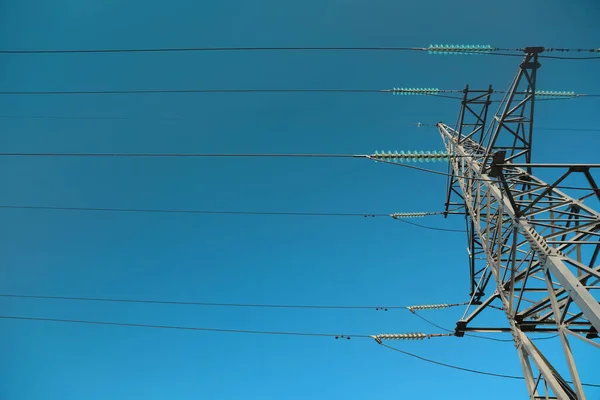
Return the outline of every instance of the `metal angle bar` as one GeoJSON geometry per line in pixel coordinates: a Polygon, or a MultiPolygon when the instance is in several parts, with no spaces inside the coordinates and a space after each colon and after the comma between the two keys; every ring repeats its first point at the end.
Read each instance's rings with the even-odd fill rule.
{"type": "Polygon", "coordinates": [[[597,257],[600,251],[600,245],[597,245],[591,258],[590,262],[588,266],[591,267],[595,264],[597,257]]]}
{"type": "Polygon", "coordinates": [[[570,306],[572,303],[572,299],[569,297],[567,297],[566,304],[564,304],[563,309],[563,313],[559,316],[561,317],[557,320],[557,324],[559,324],[564,325],[565,319],[568,314],[569,316],[568,310],[570,306]]]}
{"type": "Polygon", "coordinates": [[[460,321],[463,321],[466,325],[470,322],[478,315],[491,303],[498,298],[498,294],[494,294],[489,297],[480,305],[466,318],[463,317],[460,321]]]}
{"type": "Polygon", "coordinates": [[[534,382],[533,372],[529,358],[524,350],[519,346],[517,346],[517,350],[524,375],[524,377],[528,390],[531,395],[530,399],[535,399],[539,398],[539,394],[537,389],[541,376],[541,374],[534,382]]]}
{"type": "MultiPolygon", "coordinates": [[[[534,67],[531,71],[531,75],[529,75],[527,70],[524,71],[526,77],[528,81],[528,89],[531,93],[530,107],[529,112],[530,116],[528,137],[529,151],[526,157],[526,162],[531,162],[531,156],[532,152],[531,148],[533,137],[534,118],[535,102],[535,94],[537,89],[536,85],[537,81],[537,68],[539,67],[538,60],[538,56],[536,52],[533,58],[534,67]]],[[[531,169],[527,168],[528,172],[531,172],[531,169]]]]}
{"type": "MultiPolygon", "coordinates": [[[[532,257],[529,263],[525,272],[525,279],[524,279],[522,288],[525,288],[529,277],[529,273],[534,261],[532,257]]],[[[525,290],[522,290],[519,295],[518,301],[516,306],[516,310],[519,310],[523,297],[525,290]]],[[[531,254],[534,250],[530,250],[531,254]]]]}
{"type": "Polygon", "coordinates": [[[585,337],[567,328],[566,327],[565,332],[581,340],[598,348],[600,348],[600,343],[596,342],[585,337]]]}
{"type": "MultiPolygon", "coordinates": [[[[548,296],[544,298],[539,300],[535,304],[530,307],[526,309],[521,311],[519,315],[525,318],[530,315],[548,308],[550,300],[548,296]]],[[[561,296],[567,291],[563,288],[556,292],[557,296],[561,296]]],[[[586,277],[588,276],[584,276],[584,278],[586,277]]],[[[566,321],[569,322],[569,320],[566,321]]]]}
{"type": "Polygon", "coordinates": [[[600,244],[600,241],[581,241],[557,240],[555,241],[547,241],[548,244],[572,244],[570,245],[577,244],[592,244],[596,245],[600,244]]]}
{"type": "Polygon", "coordinates": [[[600,279],[600,268],[593,269],[575,260],[571,259],[565,259],[566,262],[583,271],[587,272],[588,276],[593,276],[599,279],[600,279]]]}
{"type": "MultiPolygon", "coordinates": [[[[574,243],[581,242],[578,244],[597,244],[597,242],[586,240],[579,240],[588,237],[591,239],[600,236],[600,233],[597,233],[597,230],[600,229],[600,222],[595,222],[592,224],[587,224],[577,227],[573,227],[559,231],[558,231],[553,234],[549,234],[543,238],[548,239],[553,239],[559,236],[562,236],[562,238],[557,240],[562,242],[569,243],[574,243]],[[566,236],[569,234],[575,234],[570,240],[566,236]],[[593,230],[585,230],[582,228],[590,228],[593,230]]],[[[555,226],[556,228],[560,228],[560,226],[555,226]]]]}
{"type": "MultiPolygon", "coordinates": [[[[560,223],[567,223],[571,221],[567,218],[557,217],[554,218],[537,218],[533,220],[529,220],[531,224],[536,224],[553,222],[560,223]]],[[[598,224],[600,224],[600,220],[590,217],[585,216],[581,216],[584,218],[580,218],[579,222],[594,222],[598,224]]],[[[551,210],[549,212],[557,213],[557,211],[551,210]]],[[[562,226],[560,225],[553,225],[556,226],[562,226]]]]}
{"type": "MultiPolygon", "coordinates": [[[[543,310],[548,308],[550,299],[547,297],[540,300],[537,304],[532,306],[525,310],[520,313],[521,316],[524,317],[543,310]]],[[[592,276],[588,273],[579,278],[583,282],[592,276]]],[[[557,295],[562,295],[566,292],[564,288],[557,292],[557,295]]],[[[580,286],[585,289],[585,284],[580,286]]]]}
{"type": "MultiPolygon", "coordinates": [[[[522,99],[518,100],[517,105],[516,105],[508,111],[507,115],[509,116],[511,115],[522,108],[527,102],[528,101],[532,99],[532,96],[526,96],[522,99]]],[[[504,124],[505,122],[518,122],[516,121],[510,121],[510,119],[507,121],[505,120],[507,119],[503,119],[498,121],[500,123],[504,124]]],[[[515,133],[511,131],[511,133],[515,134],[515,133]]],[[[518,121],[520,122],[522,122],[523,121],[518,121]]]]}
{"type": "MultiPolygon", "coordinates": [[[[557,323],[557,326],[559,335],[563,349],[564,354],[567,361],[567,365],[575,388],[576,394],[578,399],[584,399],[585,397],[581,383],[580,376],[579,376],[568,340],[563,330],[562,326],[557,323]]],[[[552,282],[550,272],[546,269],[546,280],[549,294],[551,299],[551,303],[554,315],[562,319],[560,309],[552,282]]]]}
{"type": "MultiPolygon", "coordinates": [[[[498,115],[494,116],[493,120],[497,122],[503,118],[507,116],[509,110],[509,106],[512,102],[514,98],[516,90],[519,84],[523,74],[523,70],[522,66],[520,66],[511,86],[505,97],[502,104],[504,109],[501,113],[501,117],[498,117],[498,115]]],[[[501,124],[497,124],[497,126],[490,125],[490,131],[491,136],[488,144],[486,147],[486,151],[485,156],[483,160],[482,166],[488,165],[487,164],[491,155],[491,150],[494,146],[501,128],[501,124]],[[494,133],[491,133],[492,128],[494,133]]],[[[502,108],[502,105],[499,107],[502,108]]]]}
{"type": "Polygon", "coordinates": [[[464,139],[468,139],[475,135],[475,134],[483,131],[483,126],[478,126],[469,134],[464,136],[464,139]]]}
{"type": "MultiPolygon", "coordinates": [[[[591,215],[595,215],[596,217],[600,218],[600,214],[588,207],[584,204],[582,203],[578,203],[578,206],[589,214],[591,215]]],[[[556,188],[555,187],[554,192],[556,195],[568,200],[567,203],[572,203],[573,200],[568,196],[556,188]]],[[[527,179],[535,180],[536,183],[543,186],[549,186],[547,183],[529,174],[527,179]]],[[[525,174],[525,171],[522,172],[525,174]]]]}
{"type": "Polygon", "coordinates": [[[459,117],[457,122],[458,136],[458,140],[460,143],[461,139],[461,138],[465,115],[465,107],[467,99],[469,86],[467,84],[464,91],[464,93],[463,100],[461,104],[461,108],[459,112],[459,117]]]}
{"type": "Polygon", "coordinates": [[[552,210],[555,212],[558,212],[563,214],[566,215],[569,213],[564,211],[559,210],[559,208],[568,205],[572,204],[572,201],[568,200],[566,200],[562,202],[557,204],[558,203],[552,203],[555,205],[551,205],[547,207],[541,208],[533,212],[529,213],[523,216],[530,217],[532,217],[538,214],[552,210]]]}
{"type": "MultiPolygon", "coordinates": [[[[566,322],[568,324],[573,324],[576,319],[581,318],[584,314],[581,312],[580,312],[576,314],[571,318],[567,319],[566,322]]],[[[600,283],[600,279],[595,280],[597,281],[592,282],[593,285],[598,284],[600,283]]],[[[582,281],[587,279],[587,277],[583,277],[585,278],[582,278],[582,281]]]]}
{"type": "MultiPolygon", "coordinates": [[[[543,200],[539,200],[536,204],[545,205],[552,205],[556,204],[557,209],[560,209],[560,207],[564,207],[563,203],[564,199],[559,197],[553,197],[546,195],[543,200]]],[[[534,188],[534,190],[527,192],[523,192],[522,195],[514,189],[516,185],[524,184],[526,183],[519,183],[514,185],[509,185],[511,188],[511,190],[517,192],[519,195],[519,197],[524,197],[526,195],[533,195],[537,193],[535,192],[542,188],[534,188]]],[[[531,203],[532,199],[520,199],[519,202],[525,205],[531,203]]],[[[543,207],[539,207],[532,206],[532,208],[539,209],[543,207]]],[[[527,186],[533,186],[532,184],[527,186]]]]}
{"type": "Polygon", "coordinates": [[[600,199],[600,190],[597,185],[594,179],[591,174],[590,175],[589,169],[587,169],[583,172],[586,177],[586,178],[592,187],[598,199],[599,201],[600,199]]]}
{"type": "Polygon", "coordinates": [[[515,282],[516,268],[517,270],[516,263],[516,252],[517,248],[518,230],[515,225],[513,233],[512,256],[512,267],[510,277],[511,282],[510,283],[510,304],[509,302],[510,307],[508,311],[509,315],[513,315],[514,293],[515,282]]]}
{"type": "MultiPolygon", "coordinates": [[[[600,228],[600,227],[594,226],[594,231],[591,232],[587,231],[578,232],[580,231],[573,232],[577,234],[572,237],[572,238],[567,241],[570,242],[575,242],[583,239],[596,233],[594,232],[600,228]]],[[[566,244],[559,245],[556,250],[563,252],[570,246],[570,243],[564,243],[566,244]]],[[[585,243],[590,244],[596,244],[593,242],[585,241],[585,243]]],[[[572,232],[567,232],[570,233],[572,232]]]]}
{"type": "Polygon", "coordinates": [[[573,395],[567,392],[555,375],[556,374],[553,368],[551,368],[549,364],[539,351],[526,335],[522,332],[517,332],[516,335],[518,335],[521,343],[521,347],[525,352],[529,358],[533,361],[537,368],[543,376],[545,381],[550,387],[556,396],[561,399],[572,399],[573,395]]]}
{"type": "MultiPolygon", "coordinates": [[[[466,333],[468,332],[489,333],[512,333],[512,327],[471,327],[467,326],[462,330],[466,333]]],[[[534,328],[534,326],[526,326],[519,324],[520,327],[524,327],[525,328],[521,331],[530,334],[541,334],[554,333],[558,332],[558,328],[554,322],[548,325],[555,325],[552,327],[534,328]]],[[[588,333],[590,329],[574,328],[571,330],[575,333],[588,333]]]]}
{"type": "Polygon", "coordinates": [[[544,163],[507,163],[503,164],[498,164],[499,167],[510,167],[527,168],[531,167],[532,168],[574,168],[578,169],[587,168],[600,168],[600,164],[566,164],[544,163]]]}
{"type": "MultiPolygon", "coordinates": [[[[505,159],[506,162],[512,161],[512,160],[517,158],[530,152],[530,149],[528,148],[524,148],[523,151],[516,153],[510,156],[505,159]]],[[[516,145],[513,149],[517,149],[516,145]]]]}
{"type": "MultiPolygon", "coordinates": [[[[564,226],[556,224],[552,224],[544,221],[552,221],[550,220],[537,219],[535,220],[530,220],[530,224],[537,227],[544,228],[546,228],[543,230],[547,230],[547,228],[549,228],[553,230],[552,235],[556,235],[556,229],[564,228],[564,226]]],[[[560,222],[562,221],[558,221],[555,220],[551,222],[560,222]]]]}
{"type": "Polygon", "coordinates": [[[534,205],[538,202],[547,194],[552,192],[552,191],[556,186],[570,175],[570,172],[567,172],[551,185],[548,187],[535,199],[526,207],[523,209],[523,213],[527,212],[534,205]]]}
{"type": "MultiPolygon", "coordinates": [[[[537,324],[546,323],[556,324],[557,319],[553,318],[554,312],[548,309],[552,306],[548,305],[539,310],[541,312],[546,312],[534,320],[537,324]]],[[[568,324],[566,323],[563,324],[570,327],[575,325],[580,326],[586,326],[590,327],[582,331],[586,333],[590,333],[591,326],[589,322],[585,321],[574,321],[568,324]]],[[[567,298],[561,298],[558,302],[561,307],[566,307],[569,303],[570,298],[566,297],[567,298]]],[[[561,315],[565,317],[570,315],[573,319],[576,315],[576,314],[572,312],[563,312],[561,315]]]]}

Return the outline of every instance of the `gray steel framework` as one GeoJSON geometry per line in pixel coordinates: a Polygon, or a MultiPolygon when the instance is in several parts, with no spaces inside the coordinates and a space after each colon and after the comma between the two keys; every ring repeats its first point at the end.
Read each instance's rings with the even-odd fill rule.
{"type": "Polygon", "coordinates": [[[600,329],[600,214],[588,204],[600,200],[600,190],[586,165],[560,166],[566,169],[559,178],[548,184],[532,174],[531,156],[535,102],[536,78],[539,67],[538,56],[544,48],[534,47],[525,49],[525,56],[496,114],[488,121],[488,112],[492,88],[476,92],[466,87],[458,122],[454,128],[440,122],[437,126],[448,152],[457,156],[450,161],[446,212],[465,211],[469,252],[471,304],[455,328],[458,337],[469,331],[488,332],[508,331],[512,333],[523,371],[530,399],[586,399],[569,339],[581,340],[600,356],[598,337],[600,329]],[[532,333],[554,332],[561,344],[569,377],[563,376],[532,340],[532,333]],[[474,326],[481,312],[491,307],[503,309],[509,326],[491,327],[474,326]],[[563,184],[578,176],[590,186],[588,191],[576,191],[584,197],[570,197],[572,190],[560,188],[563,184]]]}

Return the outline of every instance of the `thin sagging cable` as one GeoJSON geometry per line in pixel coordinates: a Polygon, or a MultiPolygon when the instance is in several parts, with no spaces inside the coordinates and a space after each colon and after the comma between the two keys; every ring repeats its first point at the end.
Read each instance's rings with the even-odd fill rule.
{"type": "MultiPolygon", "coordinates": [[[[51,296],[39,295],[23,295],[2,293],[0,298],[16,298],[25,299],[48,300],[80,301],[93,302],[131,303],[136,304],[150,304],[173,305],[201,306],[206,307],[230,307],[253,308],[270,308],[293,309],[332,309],[347,310],[358,309],[381,310],[406,309],[410,306],[398,306],[394,305],[388,306],[342,305],[317,305],[271,304],[243,303],[227,303],[205,302],[183,301],[166,301],[143,299],[98,298],[94,297],[51,296]]],[[[447,306],[460,306],[462,303],[456,305],[452,304],[447,306]]]]}
{"type": "MultiPolygon", "coordinates": [[[[255,52],[284,51],[288,52],[301,51],[367,51],[371,52],[375,51],[392,52],[429,52],[432,48],[416,47],[383,47],[379,46],[359,47],[345,47],[341,46],[329,47],[285,46],[287,47],[183,47],[161,48],[131,48],[117,49],[113,48],[95,49],[60,49],[0,50],[0,54],[8,55],[45,54],[84,54],[119,53],[159,53],[182,52],[255,52]]],[[[510,57],[523,57],[522,49],[493,48],[494,51],[486,51],[485,54],[490,55],[510,57]],[[509,52],[519,52],[517,54],[509,52]]],[[[482,54],[474,49],[461,49],[461,54],[482,54]]]]}
{"type": "MultiPolygon", "coordinates": [[[[511,375],[494,373],[478,370],[467,368],[445,363],[423,357],[388,345],[380,344],[380,345],[389,349],[418,359],[426,362],[431,363],[449,368],[463,371],[477,374],[498,377],[508,379],[514,379],[523,380],[525,377],[511,375]]],[[[582,386],[591,387],[600,387],[600,384],[582,383],[582,386]]],[[[571,384],[574,382],[566,381],[567,383],[571,384]]]]}
{"type": "MultiPolygon", "coordinates": [[[[112,158],[179,158],[183,157],[196,158],[218,158],[222,157],[235,158],[248,157],[263,158],[267,158],[271,157],[276,158],[360,158],[369,159],[378,162],[384,162],[397,165],[397,163],[388,162],[373,155],[361,154],[305,153],[57,153],[34,153],[18,152],[8,153],[0,153],[0,157],[89,157],[112,158]]],[[[432,172],[432,170],[409,166],[409,167],[429,172],[432,172]]],[[[456,155],[452,158],[473,157],[469,155],[462,156],[456,155]]]]}
{"type": "Polygon", "coordinates": [[[239,211],[192,210],[162,209],[144,209],[122,208],[105,208],[83,207],[67,207],[45,206],[30,206],[8,205],[0,205],[0,209],[44,210],[67,211],[83,211],[131,213],[154,213],[177,214],[223,215],[232,215],[281,216],[294,216],[329,217],[362,217],[366,218],[383,217],[390,217],[390,214],[376,213],[326,213],[304,212],[283,212],[239,211]]]}
{"type": "MultiPolygon", "coordinates": [[[[342,338],[349,339],[353,337],[364,339],[371,339],[371,336],[360,334],[342,334],[320,333],[297,332],[275,331],[242,330],[238,329],[204,328],[167,325],[156,325],[144,324],[124,323],[101,321],[66,319],[33,317],[7,316],[1,315],[0,319],[10,320],[33,321],[52,322],[112,326],[130,327],[173,330],[200,331],[204,332],[229,333],[288,336],[313,337],[329,337],[337,339],[342,338]]],[[[491,373],[456,366],[432,360],[383,344],[379,345],[387,348],[424,361],[451,368],[479,374],[506,378],[515,379],[524,379],[521,377],[517,377],[508,375],[491,373]]],[[[583,383],[583,386],[600,387],[600,385],[588,384],[583,383]]]]}
{"type": "MultiPolygon", "coordinates": [[[[45,119],[54,120],[52,119],[61,120],[124,120],[122,121],[155,120],[186,121],[194,119],[196,116],[153,116],[155,115],[147,116],[129,117],[107,116],[79,116],[59,115],[55,116],[49,115],[0,115],[0,119],[45,119]]],[[[405,125],[415,126],[419,127],[424,126],[431,126],[435,127],[435,124],[409,123],[408,121],[405,125]]]]}
{"type": "Polygon", "coordinates": [[[175,94],[208,93],[303,93],[386,93],[390,90],[370,89],[157,89],[155,90],[101,90],[79,91],[0,91],[0,95],[100,95],[145,94],[175,94]]]}
{"type": "MultiPolygon", "coordinates": [[[[522,380],[525,378],[521,376],[510,375],[504,374],[494,373],[462,367],[450,364],[445,363],[430,359],[387,345],[381,343],[379,345],[389,349],[420,360],[423,361],[452,369],[459,370],[476,374],[491,376],[508,379],[522,380]]],[[[599,387],[600,389],[600,384],[582,383],[582,386],[593,387],[599,387]]],[[[572,384],[570,381],[566,381],[567,383],[572,384]]]]}
{"type": "Polygon", "coordinates": [[[418,227],[431,230],[449,232],[454,232],[463,233],[467,232],[465,230],[461,230],[445,228],[433,227],[416,223],[414,222],[405,220],[401,218],[396,218],[397,221],[408,224],[418,227]]]}
{"type": "Polygon", "coordinates": [[[0,95],[100,95],[145,94],[199,94],[203,93],[208,94],[230,94],[234,93],[239,94],[248,93],[372,93],[415,94],[429,96],[437,96],[455,99],[462,99],[462,97],[452,96],[443,96],[438,93],[451,93],[461,92],[461,90],[453,90],[431,89],[431,92],[425,92],[420,89],[402,88],[395,88],[393,89],[147,89],[119,90],[82,90],[34,91],[0,91],[0,95]]]}
{"type": "Polygon", "coordinates": [[[502,374],[488,372],[467,368],[457,366],[437,361],[420,356],[382,343],[379,345],[391,350],[395,351],[426,362],[454,369],[472,373],[503,378],[510,379],[515,379],[520,380],[525,379],[521,376],[518,376],[502,374]]]}
{"type": "MultiPolygon", "coordinates": [[[[223,94],[230,93],[311,93],[388,93],[392,91],[388,90],[314,90],[310,89],[302,90],[290,90],[286,89],[278,90],[262,90],[257,90],[141,90],[119,91],[32,91],[26,92],[8,91],[0,92],[0,95],[111,95],[134,94],[178,94],[221,93],[223,94]]],[[[455,96],[438,93],[420,93],[420,95],[447,99],[462,100],[462,97],[455,96]]]]}
{"type": "MultiPolygon", "coordinates": [[[[421,47],[307,47],[202,47],[143,48],[125,48],[117,49],[113,48],[95,49],[32,49],[0,50],[0,54],[8,55],[43,54],[67,54],[120,53],[153,53],[176,52],[245,52],[268,51],[390,51],[401,51],[422,52],[426,51],[431,54],[437,54],[488,55],[510,57],[524,57],[525,48],[501,48],[489,46],[431,45],[427,48],[421,47]]],[[[561,49],[547,48],[547,52],[580,52],[599,53],[600,49],[561,49]]],[[[540,54],[538,58],[545,58],[565,60],[578,59],[582,60],[598,58],[593,56],[589,57],[551,56],[540,54]]]]}
{"type": "Polygon", "coordinates": [[[246,334],[269,335],[294,336],[320,337],[347,338],[353,337],[358,338],[370,338],[370,336],[362,334],[351,335],[347,334],[316,333],[300,332],[268,331],[232,329],[193,327],[166,325],[157,325],[113,322],[103,321],[81,320],[33,317],[11,316],[1,315],[0,319],[11,320],[33,321],[56,322],[95,325],[102,325],[131,327],[178,330],[197,331],[221,333],[237,333],[246,334]]]}
{"type": "MultiPolygon", "coordinates": [[[[464,233],[466,231],[452,229],[433,227],[404,220],[402,217],[397,217],[393,214],[357,213],[322,213],[300,212],[267,212],[245,211],[224,211],[202,210],[184,210],[162,209],[142,209],[120,208],[103,208],[81,207],[35,206],[0,205],[0,209],[46,210],[49,211],[72,211],[97,212],[145,213],[184,214],[213,215],[244,215],[267,216],[298,216],[321,217],[361,217],[365,218],[388,217],[393,217],[395,220],[429,230],[464,233]]],[[[441,212],[433,212],[426,215],[441,215],[441,212]]]]}
{"type": "MultiPolygon", "coordinates": [[[[426,362],[449,368],[477,374],[491,376],[508,379],[523,380],[524,378],[523,376],[519,376],[503,374],[494,373],[478,370],[467,368],[445,363],[423,357],[388,345],[382,344],[378,344],[389,349],[409,356],[426,362]]],[[[582,383],[582,386],[593,387],[600,387],[600,384],[582,383]]],[[[574,382],[566,381],[567,383],[571,384],[574,382]]]]}
{"type": "MultiPolygon", "coordinates": [[[[464,177],[406,164],[386,161],[381,159],[378,159],[371,155],[351,154],[308,154],[260,153],[32,153],[16,152],[14,153],[0,153],[0,157],[81,157],[104,158],[215,158],[224,157],[277,158],[359,158],[368,159],[373,161],[417,170],[434,174],[459,178],[469,179],[478,181],[497,182],[493,180],[477,178],[464,177]]],[[[559,185],[554,188],[565,189],[595,191],[593,188],[576,187],[559,185]]],[[[536,185],[541,188],[551,186],[549,185],[536,185]]]]}
{"type": "MultiPolygon", "coordinates": [[[[67,116],[33,115],[0,115],[0,119],[29,119],[36,120],[34,119],[62,120],[121,120],[125,121],[134,120],[143,120],[147,118],[141,118],[122,117],[100,116],[95,117],[93,116],[67,116]]],[[[150,119],[163,119],[168,120],[173,119],[177,120],[182,118],[155,117],[150,117],[150,119]]]]}
{"type": "Polygon", "coordinates": [[[0,157],[87,157],[110,158],[200,158],[239,157],[267,158],[271,157],[278,158],[368,158],[368,155],[344,154],[293,154],[273,153],[269,154],[253,153],[185,153],[0,153],[0,157]]]}
{"type": "Polygon", "coordinates": [[[238,52],[271,51],[425,51],[427,48],[415,47],[341,47],[336,47],[188,47],[156,48],[128,48],[118,49],[114,48],[94,49],[43,49],[21,50],[0,50],[0,54],[77,54],[110,53],[157,53],[180,52],[238,52]]]}
{"type": "MultiPolygon", "coordinates": [[[[463,96],[456,96],[444,94],[445,93],[460,93],[464,90],[452,89],[430,89],[408,88],[378,89],[294,89],[289,89],[142,89],[120,90],[63,90],[37,91],[0,91],[0,95],[126,95],[137,94],[141,95],[150,94],[240,94],[263,93],[275,94],[304,93],[373,93],[412,94],[462,100],[463,96]]],[[[559,96],[555,98],[541,98],[536,101],[555,100],[565,100],[583,97],[600,97],[600,94],[576,94],[573,92],[568,92],[573,94],[566,96],[559,96]]],[[[494,93],[507,93],[503,91],[494,91],[494,93]]]]}

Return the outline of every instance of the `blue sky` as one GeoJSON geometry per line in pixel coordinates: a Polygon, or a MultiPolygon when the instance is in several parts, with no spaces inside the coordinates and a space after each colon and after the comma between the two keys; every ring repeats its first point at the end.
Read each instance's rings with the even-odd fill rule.
{"type": "MultiPolygon", "coordinates": [[[[389,219],[175,215],[13,210],[0,210],[0,293],[256,303],[345,304],[423,304],[465,301],[469,293],[465,235],[424,230],[389,219]]],[[[503,399],[525,397],[525,383],[467,374],[414,360],[367,341],[209,333],[0,320],[0,399],[271,399],[342,398],[346,399],[413,398],[503,399]]],[[[145,1],[23,0],[0,3],[0,49],[189,47],[193,46],[421,46],[439,43],[598,48],[598,2],[583,0],[576,6],[563,1],[448,2],[439,0],[412,2],[351,0],[287,2],[266,0],[250,2],[145,1]]],[[[417,122],[454,121],[460,104],[448,99],[377,94],[182,94],[178,95],[0,96],[0,116],[120,117],[126,119],[0,119],[2,152],[193,152],[368,153],[377,150],[442,150],[436,130],[412,126],[417,122]]],[[[296,159],[92,159],[0,158],[1,204],[97,207],[380,213],[442,210],[444,200],[444,178],[362,160],[296,159]]],[[[369,52],[320,52],[266,53],[221,53],[34,55],[0,55],[0,90],[65,90],[295,88],[387,88],[399,86],[459,89],[464,86],[508,88],[519,59],[499,57],[441,57],[417,53],[369,52]]],[[[347,333],[438,332],[407,312],[228,309],[0,299],[0,314],[237,329],[347,333]]],[[[513,344],[443,337],[423,342],[398,342],[399,348],[441,361],[489,371],[518,375],[522,373],[513,344]]],[[[537,131],[535,139],[534,161],[598,162],[596,132],[537,131]]],[[[597,62],[547,60],[540,70],[539,89],[600,93],[597,62]]],[[[596,127],[597,101],[590,98],[563,102],[546,102],[536,107],[538,127],[596,127]]],[[[427,313],[434,321],[453,327],[463,309],[427,313]]],[[[453,229],[463,227],[461,219],[432,219],[422,222],[453,229]]],[[[593,381],[592,354],[581,359],[583,380],[593,381]]],[[[589,397],[600,398],[598,388],[589,397]]]]}

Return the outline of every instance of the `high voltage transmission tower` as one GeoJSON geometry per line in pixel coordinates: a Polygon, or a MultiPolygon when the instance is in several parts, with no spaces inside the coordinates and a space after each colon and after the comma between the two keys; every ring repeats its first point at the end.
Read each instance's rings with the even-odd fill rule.
{"type": "Polygon", "coordinates": [[[576,361],[569,341],[573,339],[599,349],[598,334],[600,327],[600,266],[598,258],[600,251],[600,214],[588,205],[600,201],[600,191],[590,171],[590,166],[572,165],[532,164],[532,150],[536,85],[541,47],[528,47],[512,83],[495,115],[488,116],[492,87],[482,90],[465,89],[457,124],[454,128],[441,122],[436,125],[450,156],[446,211],[465,210],[469,252],[471,304],[456,327],[456,336],[462,336],[471,332],[511,332],[531,399],[586,399],[576,361]],[[568,366],[568,377],[559,373],[557,367],[532,340],[531,334],[554,332],[561,344],[564,359],[559,362],[568,366]],[[505,326],[484,327],[477,324],[477,317],[487,308],[502,308],[509,323],[505,326]],[[588,186],[590,191],[578,192],[584,197],[573,198],[560,189],[565,180],[574,178],[588,186]],[[560,167],[562,175],[550,184],[532,175],[532,169],[541,170],[560,167]]]}
{"type": "MultiPolygon", "coordinates": [[[[425,48],[185,48],[66,50],[0,50],[0,54],[164,52],[177,51],[354,50],[426,51],[431,54],[483,54],[524,57],[508,90],[494,90],[491,86],[484,90],[423,88],[400,88],[369,90],[341,89],[222,89],[0,92],[0,95],[146,94],[155,93],[347,92],[381,92],[399,95],[422,95],[458,98],[447,93],[462,94],[462,105],[456,127],[441,123],[436,124],[446,148],[445,152],[386,152],[371,154],[231,154],[205,153],[0,153],[0,157],[253,157],[360,158],[395,164],[437,174],[448,175],[448,186],[444,212],[421,212],[380,214],[135,209],[0,205],[4,209],[26,209],[205,214],[392,217],[397,220],[436,215],[462,214],[466,216],[470,275],[470,299],[465,314],[453,331],[436,326],[451,333],[400,333],[369,335],[355,335],[188,327],[0,315],[0,319],[49,321],[87,324],[254,334],[332,337],[336,339],[371,338],[381,345],[387,340],[419,340],[457,335],[491,339],[471,332],[511,332],[519,356],[530,399],[585,399],[584,387],[598,385],[582,384],[569,339],[573,339],[590,346],[600,348],[598,337],[600,329],[600,215],[591,205],[600,206],[600,190],[589,170],[597,165],[532,164],[532,151],[535,102],[541,99],[564,99],[578,97],[600,97],[596,94],[538,90],[536,84],[540,58],[581,59],[596,58],[600,49],[545,49],[541,47],[506,49],[486,46],[431,45],[425,48]],[[569,376],[563,375],[536,344],[534,334],[555,333],[560,344],[569,376]],[[492,327],[479,323],[478,315],[489,308],[504,310],[508,324],[492,327]],[[411,161],[449,161],[448,173],[405,165],[411,161]],[[552,183],[546,183],[532,174],[534,169],[564,169],[564,173],[552,183]],[[594,55],[590,57],[546,56],[544,52],[586,52],[594,55]],[[500,103],[496,115],[488,116],[491,103],[500,103]],[[566,186],[564,182],[577,177],[577,186],[566,186]],[[493,94],[504,94],[503,101],[492,100],[493,94]]],[[[441,304],[403,307],[329,306],[188,302],[102,298],[0,294],[5,297],[134,303],[179,304],[228,307],[299,308],[373,308],[386,311],[390,308],[406,308],[412,312],[458,306],[462,304],[441,304]]],[[[392,348],[397,351],[439,365],[481,374],[514,379],[521,377],[479,371],[445,364],[392,348]]],[[[449,231],[453,230],[413,224],[424,228],[449,231]]]]}

